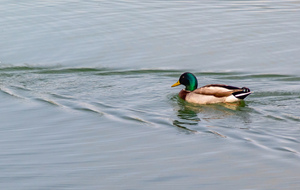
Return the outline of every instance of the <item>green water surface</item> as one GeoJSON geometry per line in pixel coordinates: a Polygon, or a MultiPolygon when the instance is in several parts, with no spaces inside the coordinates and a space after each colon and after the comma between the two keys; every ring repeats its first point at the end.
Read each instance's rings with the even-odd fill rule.
{"type": "Polygon", "coordinates": [[[196,189],[300,189],[300,129],[299,46],[300,42],[299,3],[292,1],[151,1],[64,1],[20,2],[4,0],[0,8],[0,179],[3,189],[196,189]],[[199,86],[210,84],[225,84],[250,88],[253,93],[240,103],[232,104],[198,105],[186,103],[177,96],[182,87],[170,88],[183,72],[193,72],[197,77],[199,86]]]}

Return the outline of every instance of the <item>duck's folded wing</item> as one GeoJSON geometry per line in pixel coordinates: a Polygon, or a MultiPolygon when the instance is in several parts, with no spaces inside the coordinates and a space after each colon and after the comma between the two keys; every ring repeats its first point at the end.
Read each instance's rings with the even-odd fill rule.
{"type": "MultiPolygon", "coordinates": [[[[210,84],[212,85],[207,85],[197,89],[193,91],[195,93],[205,95],[211,95],[217,97],[222,97],[231,96],[229,95],[245,92],[245,88],[239,88],[237,87],[220,84],[210,84]]],[[[250,91],[248,88],[247,91],[249,90],[250,93],[250,91]]]]}

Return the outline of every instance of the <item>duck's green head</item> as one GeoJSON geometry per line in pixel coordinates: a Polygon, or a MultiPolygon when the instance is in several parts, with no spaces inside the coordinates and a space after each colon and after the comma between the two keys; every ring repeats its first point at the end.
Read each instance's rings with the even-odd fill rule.
{"type": "Polygon", "coordinates": [[[170,87],[174,87],[177,86],[181,84],[185,86],[186,88],[184,89],[188,91],[192,91],[196,89],[197,89],[198,84],[197,79],[192,73],[186,72],[182,74],[179,79],[177,83],[174,84],[170,87]]]}

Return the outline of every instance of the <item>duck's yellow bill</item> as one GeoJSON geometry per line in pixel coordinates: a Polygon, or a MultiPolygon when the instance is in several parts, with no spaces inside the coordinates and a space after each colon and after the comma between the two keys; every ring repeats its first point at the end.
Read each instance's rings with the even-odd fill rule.
{"type": "Polygon", "coordinates": [[[177,82],[170,87],[174,87],[180,85],[181,83],[179,81],[177,82]]]}

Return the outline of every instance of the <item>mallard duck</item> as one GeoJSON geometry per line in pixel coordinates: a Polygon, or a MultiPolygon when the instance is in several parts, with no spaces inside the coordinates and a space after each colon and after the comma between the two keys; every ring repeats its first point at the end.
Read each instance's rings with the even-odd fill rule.
{"type": "Polygon", "coordinates": [[[200,104],[224,103],[228,103],[235,102],[242,100],[252,93],[249,88],[245,87],[240,88],[232,86],[221,84],[212,84],[204,86],[200,88],[197,88],[198,84],[197,79],[194,74],[188,72],[184,72],[180,77],[177,83],[174,84],[170,87],[174,87],[182,84],[186,87],[179,92],[179,97],[184,100],[188,102],[200,104]]]}

